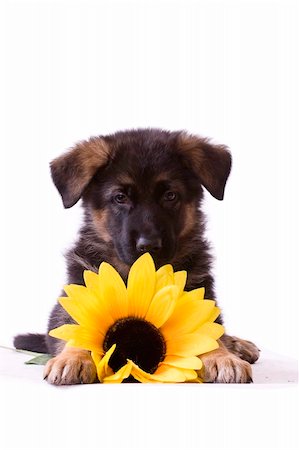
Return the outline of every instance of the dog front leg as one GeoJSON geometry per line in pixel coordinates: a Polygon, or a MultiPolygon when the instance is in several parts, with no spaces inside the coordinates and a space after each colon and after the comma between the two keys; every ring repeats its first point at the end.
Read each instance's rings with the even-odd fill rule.
{"type": "Polygon", "coordinates": [[[221,341],[219,341],[219,348],[200,356],[203,363],[203,368],[199,371],[199,375],[203,380],[204,382],[213,383],[252,383],[252,372],[250,364],[229,351],[221,341]]]}
{"type": "Polygon", "coordinates": [[[50,384],[59,385],[85,384],[92,383],[96,380],[97,376],[96,371],[96,367],[92,359],[89,351],[65,346],[59,354],[48,361],[45,367],[44,373],[44,377],[50,384]]]}

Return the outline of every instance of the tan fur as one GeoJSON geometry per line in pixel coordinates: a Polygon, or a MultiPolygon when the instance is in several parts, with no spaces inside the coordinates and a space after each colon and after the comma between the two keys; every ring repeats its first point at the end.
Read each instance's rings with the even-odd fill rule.
{"type": "Polygon", "coordinates": [[[183,238],[184,237],[193,230],[195,225],[196,225],[196,205],[194,204],[187,204],[184,209],[184,222],[185,220],[184,226],[179,236],[179,238],[183,238]]]}
{"type": "Polygon", "coordinates": [[[117,179],[116,177],[116,182],[122,185],[133,185],[134,183],[134,181],[129,175],[125,174],[118,174],[117,179]]]}
{"type": "Polygon", "coordinates": [[[51,167],[53,180],[61,194],[66,207],[70,207],[80,198],[83,191],[88,184],[98,168],[106,164],[111,153],[111,151],[107,143],[100,137],[93,137],[86,141],[80,142],[68,152],[57,158],[51,162],[51,167]],[[65,192],[61,192],[61,187],[65,188],[65,192]],[[61,180],[65,180],[62,187],[61,184],[61,180]]]}
{"type": "Polygon", "coordinates": [[[87,383],[93,383],[96,379],[96,368],[89,351],[65,346],[61,353],[60,353],[55,357],[49,360],[44,369],[44,377],[49,383],[57,385],[65,385],[87,383]]]}
{"type": "Polygon", "coordinates": [[[83,172],[82,175],[86,181],[90,179],[98,168],[106,163],[110,154],[110,149],[105,141],[101,138],[91,138],[87,141],[83,141],[76,145],[76,146],[72,151],[74,156],[76,153],[77,160],[82,168],[83,172]]]}
{"type": "Polygon", "coordinates": [[[102,239],[106,242],[111,242],[112,238],[109,232],[109,228],[107,222],[107,211],[104,209],[100,210],[96,210],[92,208],[91,210],[91,214],[94,225],[97,232],[102,239]]]}
{"type": "Polygon", "coordinates": [[[171,174],[170,175],[167,171],[159,173],[156,177],[155,175],[154,181],[157,183],[167,181],[165,182],[169,182],[171,174]]]}
{"type": "Polygon", "coordinates": [[[128,275],[130,268],[130,266],[121,261],[117,256],[112,256],[111,261],[112,266],[119,272],[123,279],[126,279],[128,275]]]}
{"type": "Polygon", "coordinates": [[[194,165],[194,169],[201,172],[203,176],[210,178],[210,174],[205,172],[205,157],[204,152],[201,146],[201,141],[199,137],[191,135],[187,133],[181,133],[179,139],[179,145],[181,152],[185,154],[190,156],[194,165]]]}
{"type": "Polygon", "coordinates": [[[219,348],[200,356],[203,363],[203,368],[199,371],[199,375],[205,382],[222,383],[248,383],[252,382],[252,370],[250,364],[246,361],[244,361],[232,353],[219,341],[219,348]]]}
{"type": "Polygon", "coordinates": [[[209,139],[191,135],[184,132],[181,132],[178,139],[180,151],[189,162],[190,166],[195,173],[197,173],[206,189],[217,199],[222,200],[224,193],[224,189],[228,175],[229,175],[231,166],[231,157],[227,147],[223,145],[217,145],[211,144],[209,139]]]}

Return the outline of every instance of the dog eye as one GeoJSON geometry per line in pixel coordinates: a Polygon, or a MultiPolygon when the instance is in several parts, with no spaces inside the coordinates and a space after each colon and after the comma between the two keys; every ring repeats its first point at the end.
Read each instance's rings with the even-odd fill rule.
{"type": "Polygon", "coordinates": [[[167,201],[171,202],[176,200],[178,197],[176,192],[171,191],[167,191],[164,195],[164,200],[167,201]]]}
{"type": "Polygon", "coordinates": [[[123,193],[119,193],[114,196],[114,198],[115,202],[121,204],[126,203],[128,199],[127,195],[123,193]]]}

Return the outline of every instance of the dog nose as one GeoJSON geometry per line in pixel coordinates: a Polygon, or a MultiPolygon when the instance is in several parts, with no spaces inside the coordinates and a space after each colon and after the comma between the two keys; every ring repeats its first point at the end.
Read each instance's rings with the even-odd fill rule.
{"type": "Polygon", "coordinates": [[[149,252],[152,253],[156,253],[161,249],[162,245],[162,239],[158,237],[151,238],[147,238],[147,237],[143,236],[139,237],[136,244],[136,248],[138,252],[143,253],[149,252]]]}

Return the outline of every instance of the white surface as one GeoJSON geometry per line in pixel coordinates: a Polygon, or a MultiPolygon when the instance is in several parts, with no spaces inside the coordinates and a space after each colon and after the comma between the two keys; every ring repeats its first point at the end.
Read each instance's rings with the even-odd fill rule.
{"type": "Polygon", "coordinates": [[[207,136],[230,147],[233,155],[233,166],[223,203],[206,194],[205,210],[208,214],[208,236],[214,246],[216,290],[228,333],[293,357],[298,355],[298,219],[298,115],[299,97],[298,2],[271,0],[246,1],[132,0],[9,1],[1,0],[0,5],[0,43],[3,47],[2,69],[0,73],[0,136],[2,152],[0,186],[2,210],[6,215],[0,222],[1,305],[5,312],[0,315],[0,342],[11,347],[11,336],[21,332],[45,332],[49,313],[66,280],[63,253],[74,239],[80,222],[81,211],[78,206],[65,211],[49,175],[49,161],[63,152],[75,142],[95,134],[103,134],[126,128],[156,126],[173,130],[184,129],[207,136]]]}
{"type": "MultiPolygon", "coordinates": [[[[291,384],[298,383],[298,364],[296,360],[267,351],[263,351],[259,360],[252,366],[253,372],[253,380],[255,384],[291,384]]],[[[35,355],[26,354],[22,352],[0,348],[0,359],[1,363],[0,368],[0,375],[4,380],[4,377],[25,381],[30,383],[35,382],[40,383],[42,379],[43,366],[37,365],[25,365],[24,362],[29,360],[35,355]]]]}
{"type": "MultiPolygon", "coordinates": [[[[217,294],[228,332],[279,352],[297,357],[298,351],[298,154],[298,30],[298,1],[280,0],[194,0],[108,0],[20,0],[1,0],[0,5],[0,101],[1,178],[0,262],[1,286],[0,342],[9,346],[13,335],[22,332],[45,332],[48,315],[65,282],[63,252],[74,238],[79,225],[81,212],[78,206],[65,211],[50,178],[48,163],[78,140],[127,128],[156,126],[173,130],[184,129],[207,136],[230,147],[233,155],[233,170],[228,182],[224,202],[219,202],[207,195],[205,207],[209,217],[208,236],[215,246],[217,294]]],[[[287,382],[293,372],[282,373],[280,359],[271,362],[271,380],[280,384],[257,384],[245,386],[136,386],[84,386],[56,389],[40,381],[41,367],[19,366],[1,379],[0,390],[1,425],[0,450],[171,449],[228,449],[297,449],[297,386],[287,382]]],[[[253,367],[256,381],[271,381],[263,370],[265,360],[253,367]]],[[[12,360],[20,364],[23,357],[14,355],[12,360]]]]}
{"type": "Polygon", "coordinates": [[[43,367],[23,364],[30,356],[8,350],[0,349],[1,438],[3,450],[73,450],[124,449],[128,450],[153,449],[169,449],[187,450],[203,448],[212,450],[269,449],[298,449],[297,421],[298,417],[298,375],[296,361],[264,351],[261,360],[253,367],[255,384],[246,385],[188,384],[158,385],[130,384],[114,385],[87,385],[55,387],[42,380],[43,367]]]}

